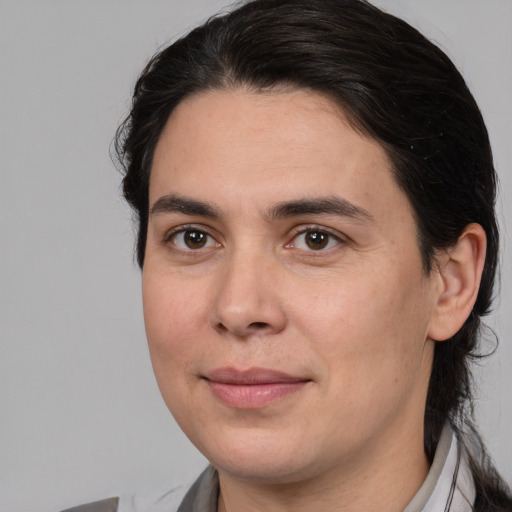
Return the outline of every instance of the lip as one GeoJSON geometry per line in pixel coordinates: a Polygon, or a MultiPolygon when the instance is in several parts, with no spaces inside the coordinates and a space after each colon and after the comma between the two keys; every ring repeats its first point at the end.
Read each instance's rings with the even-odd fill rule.
{"type": "Polygon", "coordinates": [[[208,373],[204,378],[214,396],[221,402],[229,407],[240,409],[256,409],[264,407],[275,401],[300,391],[311,380],[306,378],[293,376],[286,373],[270,369],[260,368],[251,368],[244,371],[229,367],[216,369],[208,373]]]}

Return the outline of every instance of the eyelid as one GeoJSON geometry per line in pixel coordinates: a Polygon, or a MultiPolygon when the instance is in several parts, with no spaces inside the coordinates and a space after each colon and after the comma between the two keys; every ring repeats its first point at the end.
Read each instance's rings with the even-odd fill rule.
{"type": "MultiPolygon", "coordinates": [[[[327,227],[323,225],[315,224],[305,224],[294,227],[291,231],[288,237],[289,241],[285,244],[285,248],[292,248],[294,240],[301,235],[311,231],[316,231],[325,233],[337,241],[339,245],[345,245],[350,242],[350,238],[336,230],[327,227]]],[[[220,236],[209,227],[201,224],[190,224],[183,224],[174,227],[166,231],[162,238],[162,245],[170,245],[172,238],[181,233],[191,230],[195,230],[203,232],[209,237],[213,239],[217,247],[223,246],[219,241],[220,236]]],[[[176,252],[187,253],[197,253],[212,248],[210,247],[195,249],[184,249],[174,246],[172,250],[176,252]]],[[[317,253],[328,251],[329,249],[315,251],[311,249],[310,253],[319,252],[317,253]]]]}
{"type": "MultiPolygon", "coordinates": [[[[289,248],[293,247],[293,243],[295,239],[299,236],[308,232],[315,231],[324,233],[335,239],[339,243],[336,245],[345,245],[349,243],[350,239],[345,235],[336,230],[334,230],[325,226],[317,224],[309,224],[307,225],[301,225],[294,228],[290,234],[289,239],[290,241],[285,244],[285,248],[289,248]]],[[[312,249],[311,250],[312,253],[318,253],[328,251],[329,249],[320,250],[316,251],[312,249]]]]}
{"type": "MultiPolygon", "coordinates": [[[[222,245],[218,240],[218,236],[212,234],[212,229],[206,226],[199,224],[181,224],[183,225],[176,226],[166,231],[164,235],[162,240],[162,244],[170,246],[173,238],[177,235],[184,232],[196,230],[204,233],[213,240],[214,240],[217,247],[222,245]]],[[[198,253],[205,250],[211,249],[211,247],[207,247],[195,249],[183,249],[178,247],[175,245],[170,249],[176,252],[185,253],[198,253]]]]}

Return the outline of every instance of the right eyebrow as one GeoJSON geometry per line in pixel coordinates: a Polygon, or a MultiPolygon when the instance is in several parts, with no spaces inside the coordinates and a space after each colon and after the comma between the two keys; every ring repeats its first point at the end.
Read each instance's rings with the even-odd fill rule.
{"type": "Polygon", "coordinates": [[[335,196],[312,198],[306,198],[278,203],[269,210],[268,215],[270,219],[278,219],[303,215],[319,215],[323,214],[328,215],[334,215],[351,218],[364,223],[372,222],[376,219],[366,210],[343,198],[335,196]]]}
{"type": "Polygon", "coordinates": [[[165,213],[179,213],[192,216],[195,215],[216,219],[220,217],[220,211],[215,205],[175,194],[168,194],[157,199],[150,209],[150,216],[165,213]]]}

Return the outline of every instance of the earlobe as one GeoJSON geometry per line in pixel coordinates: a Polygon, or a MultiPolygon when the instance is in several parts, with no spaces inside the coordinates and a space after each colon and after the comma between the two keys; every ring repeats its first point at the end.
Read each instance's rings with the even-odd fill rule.
{"type": "Polygon", "coordinates": [[[477,297],[485,261],[486,247],[486,236],[482,227],[478,224],[471,224],[466,227],[455,245],[443,251],[437,259],[440,287],[437,297],[437,301],[429,329],[429,337],[436,341],[443,341],[448,339],[458,332],[470,314],[477,297]]]}

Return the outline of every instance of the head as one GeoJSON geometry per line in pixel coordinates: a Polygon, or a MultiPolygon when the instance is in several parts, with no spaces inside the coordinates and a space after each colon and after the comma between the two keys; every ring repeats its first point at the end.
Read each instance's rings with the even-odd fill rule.
{"type": "Polygon", "coordinates": [[[159,53],[149,63],[136,84],[131,113],[119,132],[117,149],[125,169],[124,195],[138,215],[137,257],[140,266],[144,267],[150,209],[150,184],[156,149],[169,120],[184,104],[214,93],[240,92],[264,98],[281,94],[312,94],[334,106],[351,130],[378,146],[389,162],[390,176],[410,205],[423,274],[427,277],[437,271],[438,256],[456,245],[468,226],[479,225],[485,233],[487,247],[481,282],[473,307],[459,330],[447,339],[436,340],[424,414],[424,448],[428,457],[432,458],[443,423],[447,420],[459,427],[471,398],[470,361],[477,351],[481,317],[487,313],[490,306],[497,262],[498,236],[494,211],[496,180],[487,132],[479,110],[462,77],[446,55],[405,22],[379,10],[363,0],[257,0],[243,5],[229,14],[214,18],[159,53]]]}

